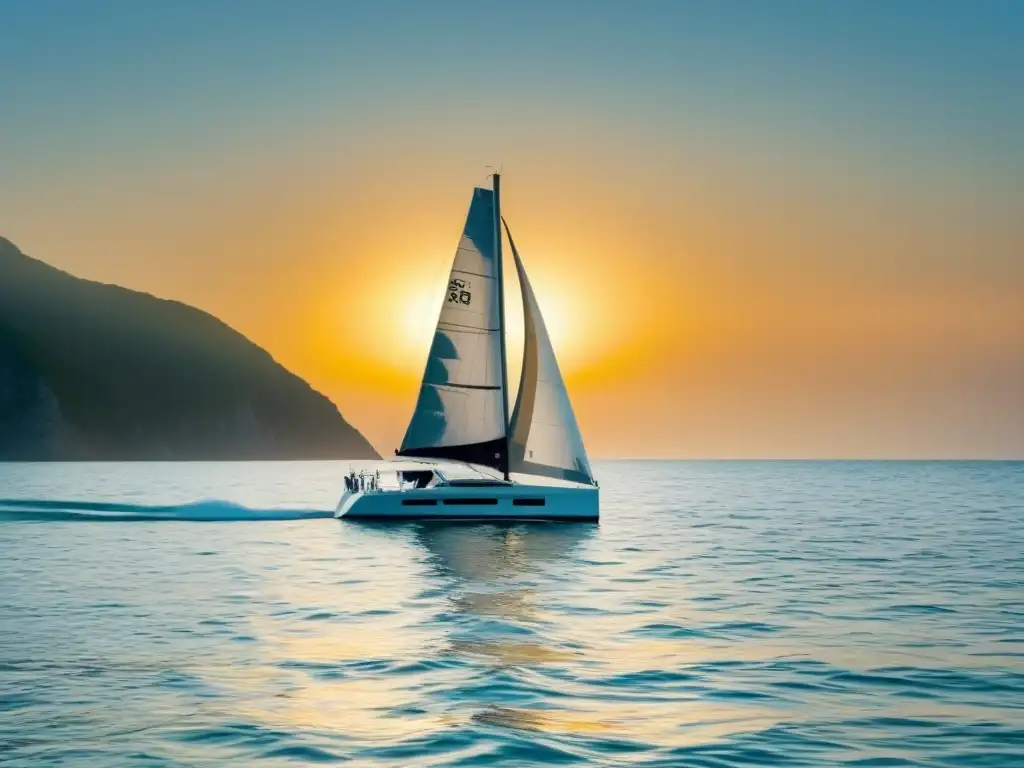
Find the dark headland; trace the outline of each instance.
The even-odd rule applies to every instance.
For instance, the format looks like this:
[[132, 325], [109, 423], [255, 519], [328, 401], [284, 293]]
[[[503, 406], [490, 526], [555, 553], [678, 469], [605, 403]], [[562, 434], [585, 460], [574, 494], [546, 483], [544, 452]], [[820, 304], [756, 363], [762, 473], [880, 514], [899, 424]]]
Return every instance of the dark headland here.
[[25, 255], [9, 241], [0, 236], [0, 460], [112, 460], [234, 460], [380, 458], [366, 439], [343, 418], [333, 403], [278, 363], [264, 350], [214, 317], [188, 305], [115, 286], [80, 279]]

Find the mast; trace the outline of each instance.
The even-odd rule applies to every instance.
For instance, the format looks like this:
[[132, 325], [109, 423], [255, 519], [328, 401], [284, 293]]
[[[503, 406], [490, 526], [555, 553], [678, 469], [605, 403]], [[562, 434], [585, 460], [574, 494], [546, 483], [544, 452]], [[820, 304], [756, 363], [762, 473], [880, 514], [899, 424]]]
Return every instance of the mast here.
[[499, 336], [500, 345], [504, 441], [503, 477], [506, 481], [510, 480], [509, 468], [510, 464], [509, 407], [506, 346], [506, 328], [504, 302], [504, 285], [502, 255], [502, 218], [500, 208], [500, 174], [496, 173], [493, 176], [495, 253], [495, 265], [497, 278], [498, 305], [500, 328]]

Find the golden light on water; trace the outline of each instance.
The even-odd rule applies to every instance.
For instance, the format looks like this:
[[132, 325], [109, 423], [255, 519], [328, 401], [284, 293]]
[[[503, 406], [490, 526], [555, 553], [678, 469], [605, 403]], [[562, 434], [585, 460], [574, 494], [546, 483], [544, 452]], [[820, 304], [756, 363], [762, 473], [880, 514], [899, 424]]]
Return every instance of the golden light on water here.
[[[332, 536], [307, 541], [308, 555], [324, 558], [313, 577], [302, 582], [280, 573], [262, 586], [274, 604], [310, 606], [305, 610], [248, 618], [248, 633], [259, 645], [252, 664], [228, 672], [216, 669], [216, 679], [227, 686], [237, 715], [267, 728], [296, 730], [363, 741], [429, 738], [453, 728], [497, 727], [545, 738], [590, 735], [639, 741], [665, 749], [707, 744], [776, 725], [779, 715], [753, 702], [716, 702], [696, 694], [672, 698], [655, 689], [642, 696], [608, 695], [607, 680], [647, 675], [652, 669], [686, 669], [737, 658], [737, 646], [684, 638], [635, 637], [636, 615], [585, 611], [571, 624], [561, 623], [548, 604], [566, 595], [523, 585], [523, 580], [551, 568], [592, 541], [592, 530], [525, 530], [443, 526], [412, 529], [399, 547], [375, 531], [352, 533], [358, 546], [384, 549], [387, 568], [377, 569], [373, 578], [347, 578], [342, 589], [331, 558]], [[485, 682], [501, 675], [558, 683], [560, 696], [545, 707], [503, 698], [501, 685], [491, 690]], [[424, 693], [438, 687], [462, 692], [447, 702], [425, 703]], [[745, 648], [740, 658], [761, 660], [762, 647]], [[276, 689], [271, 705], [253, 692]], [[337, 631], [339, 616], [362, 617]], [[765, 660], [793, 650], [773, 647]], [[515, 625], [517, 632], [494, 632], [495, 627]], [[440, 590], [443, 596], [424, 597], [426, 591]]]

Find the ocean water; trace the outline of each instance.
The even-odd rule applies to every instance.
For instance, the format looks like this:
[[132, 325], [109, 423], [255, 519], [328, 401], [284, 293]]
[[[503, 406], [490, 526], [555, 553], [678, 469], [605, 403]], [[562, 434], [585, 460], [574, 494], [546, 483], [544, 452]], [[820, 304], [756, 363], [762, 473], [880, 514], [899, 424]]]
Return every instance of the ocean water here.
[[324, 463], [0, 465], [0, 763], [4, 766], [97, 766], [504, 766], [1024, 766], [1024, 463], [598, 462], [603, 518], [599, 525], [375, 525], [331, 519], [346, 465]]

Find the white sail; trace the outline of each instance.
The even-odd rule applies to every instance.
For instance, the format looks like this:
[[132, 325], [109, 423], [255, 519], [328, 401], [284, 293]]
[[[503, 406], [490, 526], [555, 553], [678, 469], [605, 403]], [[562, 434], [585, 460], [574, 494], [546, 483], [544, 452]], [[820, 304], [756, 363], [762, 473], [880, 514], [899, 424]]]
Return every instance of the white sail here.
[[506, 224], [509, 239], [521, 288], [524, 312], [524, 356], [519, 390], [511, 421], [509, 453], [510, 471], [592, 484], [593, 477], [581, 436], [562, 376], [536, 299], [521, 260]]
[[495, 196], [492, 190], [476, 187], [453, 264], [425, 370], [415, 410], [398, 455], [453, 459], [503, 468], [506, 451], [506, 431], [502, 363], [502, 324], [499, 303], [499, 261], [496, 239], [500, 232], [496, 225]]

